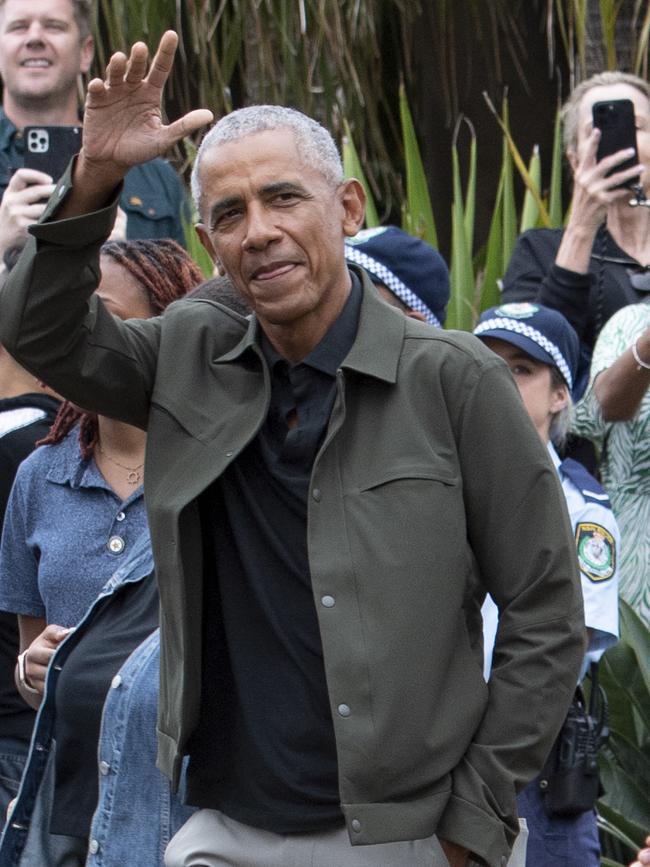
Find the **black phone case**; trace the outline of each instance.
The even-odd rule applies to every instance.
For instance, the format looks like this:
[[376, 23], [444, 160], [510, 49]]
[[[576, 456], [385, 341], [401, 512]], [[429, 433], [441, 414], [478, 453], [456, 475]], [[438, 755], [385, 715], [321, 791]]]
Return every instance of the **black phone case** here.
[[82, 139], [82, 126], [29, 126], [24, 129], [25, 153], [24, 163], [25, 167], [45, 172], [51, 176], [56, 182], [64, 172], [72, 156], [79, 152]]
[[[608, 172], [607, 176], [633, 166], [639, 163], [636, 140], [636, 125], [634, 111], [634, 106], [631, 100], [624, 99], [596, 102], [592, 107], [593, 126], [601, 130], [601, 137], [598, 145], [597, 156], [598, 161], [623, 149], [634, 148], [634, 155]], [[630, 188], [639, 182], [639, 175], [622, 184], [616, 188]]]

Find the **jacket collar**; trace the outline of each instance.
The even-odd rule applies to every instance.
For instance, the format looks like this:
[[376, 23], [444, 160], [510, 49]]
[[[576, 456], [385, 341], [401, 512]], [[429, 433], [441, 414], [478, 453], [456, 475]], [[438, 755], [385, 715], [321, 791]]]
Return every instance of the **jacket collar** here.
[[[364, 270], [354, 265], [347, 265], [361, 280], [363, 294], [357, 334], [351, 349], [341, 366], [391, 383], [396, 383], [398, 365], [404, 338], [406, 318], [400, 311], [394, 309], [380, 298], [375, 288]], [[250, 318], [246, 332], [238, 344], [226, 353], [215, 359], [215, 363], [225, 363], [238, 359], [251, 348], [260, 354], [257, 338], [258, 323], [254, 314]]]
[[9, 149], [13, 137], [17, 131], [17, 129], [11, 120], [6, 115], [3, 108], [0, 105], [0, 151], [6, 151]]

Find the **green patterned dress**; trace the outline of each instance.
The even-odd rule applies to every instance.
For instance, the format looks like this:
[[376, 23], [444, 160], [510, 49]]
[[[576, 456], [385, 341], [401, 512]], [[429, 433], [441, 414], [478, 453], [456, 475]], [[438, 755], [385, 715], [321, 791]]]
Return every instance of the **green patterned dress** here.
[[650, 626], [650, 388], [646, 393], [634, 418], [626, 422], [605, 422], [602, 417], [599, 404], [593, 391], [593, 381], [599, 373], [613, 364], [618, 358], [650, 324], [650, 302], [626, 306], [613, 315], [601, 331], [594, 350], [588, 390], [576, 407], [572, 430], [593, 440], [601, 452], [601, 467], [602, 483], [610, 497], [621, 532], [620, 580], [619, 593]]

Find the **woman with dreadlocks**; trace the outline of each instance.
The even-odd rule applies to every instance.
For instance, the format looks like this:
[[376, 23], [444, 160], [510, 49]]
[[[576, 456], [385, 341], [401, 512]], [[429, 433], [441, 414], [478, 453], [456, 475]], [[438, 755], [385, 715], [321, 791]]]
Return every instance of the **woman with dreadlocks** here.
[[[79, 621], [111, 576], [117, 574], [147, 530], [143, 496], [145, 432], [118, 421], [87, 413], [64, 402], [48, 436], [18, 471], [6, 514], [0, 556], [0, 608], [19, 615], [20, 652], [16, 678], [20, 693], [35, 708], [42, 700], [48, 664], [57, 647]], [[53, 807], [45, 831], [74, 842], [87, 837], [97, 789], [88, 784], [88, 760], [95, 767], [97, 736], [106, 683], [134, 648], [158, 626], [158, 606], [155, 581], [143, 582], [126, 610], [117, 605], [96, 635], [97, 640], [64, 669], [57, 685], [55, 784]], [[200, 271], [177, 242], [166, 240], [142, 240], [105, 243], [100, 260], [102, 278], [96, 294], [107, 309], [120, 318], [149, 318], [160, 313], [203, 279]], [[45, 867], [48, 859], [39, 856], [39, 867]], [[90, 755], [82, 748], [81, 744], [90, 745]]]

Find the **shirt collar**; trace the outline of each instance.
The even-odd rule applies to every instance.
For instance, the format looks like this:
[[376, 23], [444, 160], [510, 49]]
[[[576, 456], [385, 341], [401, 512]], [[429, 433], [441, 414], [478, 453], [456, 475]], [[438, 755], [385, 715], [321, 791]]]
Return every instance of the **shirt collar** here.
[[561, 461], [553, 444], [549, 441], [547, 445], [547, 449], [548, 451], [556, 471], [560, 470]]
[[[93, 459], [84, 460], [81, 455], [79, 440], [79, 430], [76, 425], [70, 431], [65, 438], [54, 446], [48, 446], [51, 450], [51, 465], [46, 475], [47, 480], [57, 484], [68, 485], [73, 489], [86, 488], [101, 488], [113, 492], [101, 473]], [[128, 502], [142, 494], [142, 488], [138, 487], [124, 502]]]
[[[351, 290], [342, 310], [335, 321], [318, 344], [305, 358], [301, 363], [335, 378], [337, 371], [353, 345], [357, 331], [362, 297], [362, 292], [359, 279], [356, 274], [351, 273]], [[270, 369], [279, 361], [285, 360], [274, 348], [263, 331], [260, 335], [260, 345]]]
[[[358, 327], [352, 346], [343, 361], [342, 367], [392, 383], [397, 382], [397, 371], [405, 333], [407, 318], [402, 312], [387, 304], [379, 295], [366, 272], [357, 266], [348, 263], [348, 270], [359, 279], [362, 289]], [[248, 329], [237, 344], [229, 351], [213, 360], [217, 363], [227, 363], [238, 359], [251, 349], [261, 354], [257, 344], [258, 324], [254, 314], [249, 318]], [[436, 329], [431, 328], [431, 340]], [[380, 335], [381, 347], [379, 348], [378, 334]]]
[[13, 123], [7, 116], [1, 105], [0, 107], [0, 150], [5, 151], [10, 147], [13, 138], [17, 131], [16, 127]]

